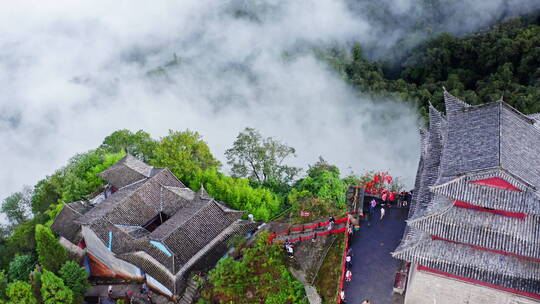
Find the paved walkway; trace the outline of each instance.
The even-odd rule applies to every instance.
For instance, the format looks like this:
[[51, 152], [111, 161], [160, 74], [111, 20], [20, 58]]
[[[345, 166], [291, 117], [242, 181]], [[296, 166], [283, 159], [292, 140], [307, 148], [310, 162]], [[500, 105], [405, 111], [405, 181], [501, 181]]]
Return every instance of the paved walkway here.
[[403, 304], [403, 296], [392, 292], [395, 275], [401, 262], [391, 257], [390, 253], [397, 247], [402, 237], [408, 212], [408, 209], [399, 209], [394, 207], [386, 210], [386, 214], [382, 221], [380, 219], [380, 212], [378, 207], [377, 207], [371, 220], [371, 224], [369, 227], [366, 222], [362, 222], [360, 230], [354, 234], [350, 247], [352, 248], [353, 256], [352, 272], [353, 276], [352, 280], [347, 286], [345, 291], [346, 299], [348, 304], [359, 304], [365, 299], [369, 299], [371, 304]]

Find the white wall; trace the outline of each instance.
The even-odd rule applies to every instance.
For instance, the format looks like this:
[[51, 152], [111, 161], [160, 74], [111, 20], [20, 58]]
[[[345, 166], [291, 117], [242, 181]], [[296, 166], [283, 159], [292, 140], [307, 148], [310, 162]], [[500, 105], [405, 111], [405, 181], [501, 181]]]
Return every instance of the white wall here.
[[159, 290], [163, 293], [169, 296], [171, 296], [173, 295], [171, 291], [152, 277], [150, 275], [146, 274], [147, 282], [148, 285], [153, 288], [157, 290]]
[[406, 291], [405, 304], [480, 304], [527, 304], [540, 303], [539, 301], [523, 297], [496, 289], [469, 283], [423, 271], [416, 270], [416, 265], [411, 265], [411, 271], [409, 275], [409, 279], [408, 286]]
[[115, 257], [113, 253], [107, 248], [93, 231], [86, 226], [82, 226], [82, 233], [87, 247], [87, 251], [91, 254], [97, 258], [103, 263], [108, 266], [111, 270], [119, 274], [130, 277], [135, 278], [142, 278], [141, 273], [139, 268], [125, 261], [119, 259]]

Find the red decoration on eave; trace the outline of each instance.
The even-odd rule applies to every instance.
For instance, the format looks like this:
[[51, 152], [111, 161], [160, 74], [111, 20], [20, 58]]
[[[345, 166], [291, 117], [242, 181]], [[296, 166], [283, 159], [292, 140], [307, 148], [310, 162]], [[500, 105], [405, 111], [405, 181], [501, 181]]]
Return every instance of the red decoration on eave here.
[[447, 277], [457, 279], [466, 282], [484, 286], [500, 290], [507, 292], [516, 294], [530, 298], [540, 300], [540, 294], [532, 293], [524, 291], [497, 285], [490, 283], [461, 276], [456, 275], [438, 270], [426, 267], [421, 265], [417, 265], [417, 270], [429, 272]]
[[506, 190], [517, 191], [521, 192], [522, 191], [518, 188], [514, 186], [505, 180], [501, 178], [497, 177], [494, 177], [490, 178], [472, 181], [470, 182], [473, 183], [481, 185], [486, 186], [503, 189]]
[[457, 200], [456, 200], [454, 204], [455, 207], [471, 209], [483, 212], [489, 212], [495, 214], [522, 219], [525, 219], [527, 216], [527, 214], [523, 213], [512, 212], [494, 209], [485, 208], [480, 206]]

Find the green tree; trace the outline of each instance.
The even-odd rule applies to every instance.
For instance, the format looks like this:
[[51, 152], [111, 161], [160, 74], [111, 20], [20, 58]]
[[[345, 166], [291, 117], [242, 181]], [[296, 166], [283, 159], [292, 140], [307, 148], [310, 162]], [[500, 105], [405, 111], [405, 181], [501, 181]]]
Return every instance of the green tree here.
[[134, 133], [129, 130], [123, 129], [114, 132], [105, 138], [100, 148], [113, 153], [118, 153], [124, 151], [144, 161], [149, 161], [153, 156], [153, 151], [157, 142], [150, 137], [149, 133], [140, 130]]
[[1, 211], [5, 213], [11, 225], [15, 226], [20, 224], [28, 220], [30, 215], [32, 191], [30, 187], [25, 187], [22, 191], [14, 193], [4, 199], [2, 204]]
[[7, 268], [10, 261], [14, 258], [16, 254], [34, 254], [34, 252], [36, 245], [34, 234], [36, 222], [36, 219], [32, 219], [34, 220], [27, 221], [15, 227], [10, 236], [5, 239], [2, 246], [0, 246], [0, 252], [2, 252], [2, 255], [0, 255], [1, 268]]
[[294, 187], [296, 189], [301, 192], [307, 190], [312, 197], [334, 202], [339, 207], [345, 207], [345, 193], [347, 189], [347, 185], [340, 177], [340, 172], [337, 167], [329, 164], [323, 159], [319, 157], [319, 161], [309, 168], [306, 177], [298, 181]]
[[29, 275], [33, 270], [35, 266], [35, 260], [31, 255], [26, 254], [22, 255], [18, 255], [9, 263], [8, 277], [11, 282], [17, 280], [22, 281], [26, 281], [29, 279]]
[[67, 287], [65, 285], [61, 278], [57, 277], [54, 273], [44, 269], [41, 278], [41, 294], [42, 300], [44, 304], [70, 304], [75, 303], [74, 301], [73, 292]]
[[2, 270], [0, 270], [0, 303], [4, 303], [7, 299], [7, 295], [6, 293], [8, 284], [8, 280], [6, 275], [4, 271]]
[[[213, 168], [218, 168], [220, 164], [211, 153], [207, 143], [203, 141], [199, 133], [188, 130], [180, 132], [170, 130], [168, 135], [160, 139], [154, 150], [154, 155], [150, 163], [155, 166], [165, 167], [172, 171], [182, 182], [189, 184], [198, 172]], [[198, 187], [201, 185], [190, 185], [193, 187]]]
[[7, 286], [7, 291], [6, 293], [9, 299], [9, 304], [37, 304], [38, 302], [34, 296], [32, 292], [32, 288], [30, 284], [26, 282], [20, 281], [16, 281], [11, 283]]
[[90, 287], [90, 283], [88, 281], [88, 275], [85, 269], [81, 267], [76, 263], [72, 261], [67, 261], [62, 267], [59, 272], [60, 276], [67, 286], [73, 292], [75, 303], [82, 303], [84, 296], [86, 292]]
[[42, 273], [37, 269], [33, 271], [32, 271], [30, 275], [30, 283], [32, 287], [32, 290], [33, 294], [36, 299], [41, 299], [41, 285], [42, 287], [41, 281]]
[[231, 170], [234, 176], [239, 177], [246, 177], [259, 184], [264, 185], [273, 181], [279, 184], [287, 184], [291, 183], [294, 177], [300, 172], [299, 168], [286, 165], [283, 163], [289, 158], [295, 156], [295, 149], [284, 144], [270, 137], [265, 138], [256, 130], [252, 128], [245, 128], [237, 137], [232, 147], [226, 151], [227, 164], [231, 165]]
[[32, 212], [36, 215], [44, 213], [50, 206], [57, 203], [60, 198], [60, 194], [58, 193], [57, 188], [52, 181], [53, 177], [49, 177], [40, 181], [35, 185], [33, 194], [32, 199]]
[[279, 246], [268, 243], [268, 233], [261, 233], [252, 246], [244, 249], [242, 260], [236, 260], [229, 257], [220, 260], [215, 268], [209, 272], [209, 280], [211, 287], [202, 297], [203, 301], [226, 304], [231, 303], [306, 303], [304, 289], [301, 283], [296, 280], [288, 270], [284, 260], [283, 252]]
[[54, 272], [58, 272], [63, 264], [68, 260], [68, 255], [67, 251], [63, 248], [57, 240], [52, 231], [47, 227], [43, 225], [38, 224], [35, 228], [35, 235], [37, 247], [38, 259], [40, 265], [44, 268]]

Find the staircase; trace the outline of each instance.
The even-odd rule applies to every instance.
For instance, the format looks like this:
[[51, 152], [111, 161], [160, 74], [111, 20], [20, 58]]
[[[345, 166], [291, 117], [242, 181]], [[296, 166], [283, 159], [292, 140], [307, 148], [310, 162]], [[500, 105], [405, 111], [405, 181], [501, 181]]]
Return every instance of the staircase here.
[[278, 240], [295, 242], [298, 241], [304, 241], [308, 240], [331, 233], [335, 233], [344, 232], [343, 228], [346, 229], [346, 219], [341, 219], [336, 221], [331, 230], [328, 230], [328, 223], [312, 223], [301, 225], [303, 226], [292, 227], [284, 231], [278, 233], [274, 233], [272, 240]]
[[181, 298], [178, 303], [181, 304], [192, 304], [196, 299], [198, 295], [199, 288], [198, 283], [194, 278], [195, 274], [191, 275], [187, 283], [187, 286]]

